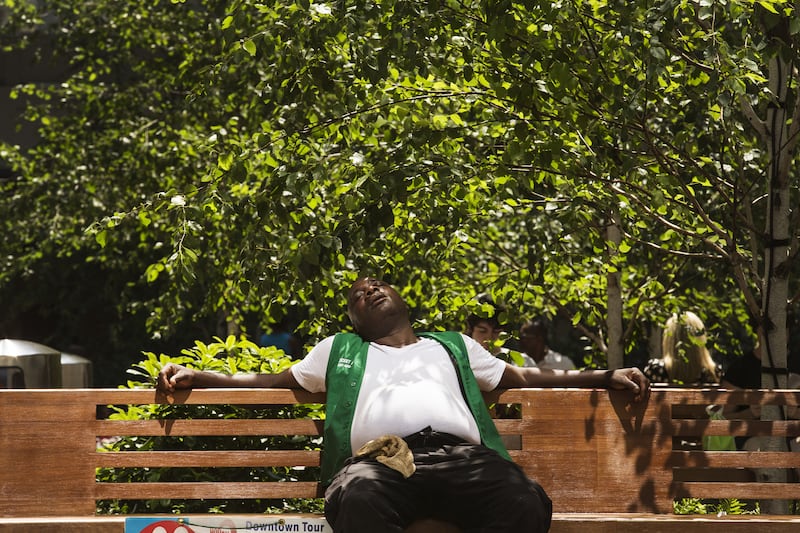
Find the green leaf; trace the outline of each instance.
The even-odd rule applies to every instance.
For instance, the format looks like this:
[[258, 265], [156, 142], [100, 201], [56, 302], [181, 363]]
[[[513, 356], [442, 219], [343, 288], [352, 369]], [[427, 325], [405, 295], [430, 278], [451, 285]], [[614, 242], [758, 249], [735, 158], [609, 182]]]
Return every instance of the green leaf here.
[[242, 44], [242, 48], [251, 56], [255, 56], [256, 52], [256, 46], [253, 40], [249, 39], [246, 39]]
[[96, 232], [95, 233], [95, 239], [98, 244], [102, 247], [104, 248], [106, 246], [107, 238], [107, 231], [104, 229]]

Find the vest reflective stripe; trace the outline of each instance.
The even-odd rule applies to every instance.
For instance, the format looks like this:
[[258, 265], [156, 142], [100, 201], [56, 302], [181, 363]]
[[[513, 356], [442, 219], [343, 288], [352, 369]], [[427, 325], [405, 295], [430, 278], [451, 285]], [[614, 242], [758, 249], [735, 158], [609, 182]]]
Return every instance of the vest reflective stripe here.
[[[352, 454], [350, 438], [355, 405], [363, 378], [369, 344], [356, 334], [350, 333], [339, 333], [334, 338], [326, 372], [327, 412], [324, 427], [324, 450], [322, 456], [320, 480], [324, 486], [329, 485], [334, 475]], [[467, 404], [475, 419], [483, 445], [496, 451], [510, 461], [510, 456], [504, 446], [487, 408], [470, 366], [466, 347], [459, 332], [428, 332], [417, 335], [437, 340], [454, 358], [457, 372]]]

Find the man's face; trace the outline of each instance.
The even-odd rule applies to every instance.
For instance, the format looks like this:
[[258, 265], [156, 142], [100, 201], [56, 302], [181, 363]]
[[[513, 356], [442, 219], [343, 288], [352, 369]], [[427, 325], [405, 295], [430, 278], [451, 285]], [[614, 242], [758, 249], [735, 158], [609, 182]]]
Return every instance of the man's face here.
[[403, 299], [388, 283], [368, 277], [360, 279], [353, 284], [348, 295], [348, 314], [357, 332], [369, 335], [374, 331], [390, 316], [402, 312], [403, 319], [407, 320], [408, 309]]
[[472, 329], [471, 337], [482, 345], [491, 352], [493, 349], [492, 343], [498, 340], [502, 330], [493, 326], [493, 324], [485, 320], [479, 320]]
[[520, 347], [523, 352], [534, 358], [537, 362], [544, 357], [545, 345], [543, 336], [538, 332], [532, 329], [522, 329], [520, 332]]

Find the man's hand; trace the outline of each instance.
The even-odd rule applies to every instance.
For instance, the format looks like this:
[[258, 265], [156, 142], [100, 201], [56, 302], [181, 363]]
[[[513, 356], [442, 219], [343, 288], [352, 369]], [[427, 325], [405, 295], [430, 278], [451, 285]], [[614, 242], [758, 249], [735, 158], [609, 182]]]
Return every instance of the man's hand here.
[[650, 392], [650, 381], [638, 368], [633, 367], [606, 371], [607, 388], [611, 389], [622, 390], [630, 390], [634, 392], [634, 401], [641, 401], [647, 398]]
[[178, 389], [187, 389], [193, 386], [196, 371], [174, 363], [167, 363], [158, 374], [156, 385], [157, 389], [166, 393], [171, 393]]

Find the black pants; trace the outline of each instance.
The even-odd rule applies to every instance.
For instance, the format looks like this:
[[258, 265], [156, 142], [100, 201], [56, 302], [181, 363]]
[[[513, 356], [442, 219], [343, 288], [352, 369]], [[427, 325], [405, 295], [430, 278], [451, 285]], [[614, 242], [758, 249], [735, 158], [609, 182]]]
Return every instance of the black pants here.
[[505, 532], [545, 533], [549, 530], [552, 511], [551, 500], [535, 481], [528, 479], [520, 467], [484, 446], [464, 443], [446, 445], [441, 442], [453, 442], [453, 436], [443, 438], [423, 439], [423, 443], [407, 438], [414, 454], [417, 471], [409, 478], [373, 459], [350, 459], [333, 479], [325, 494], [325, 512], [327, 520], [336, 533], [368, 533], [401, 532], [418, 518], [434, 518], [455, 524], [464, 532], [500, 533]]

